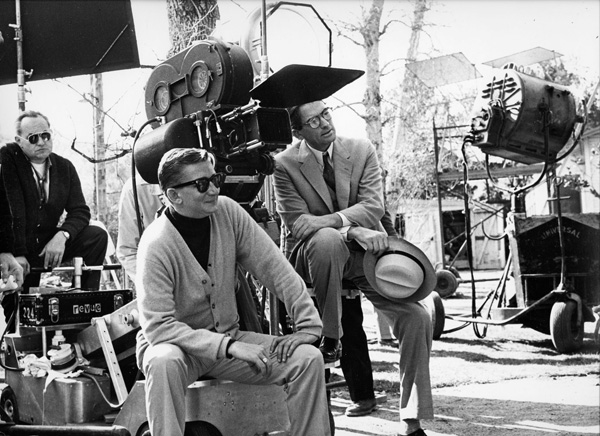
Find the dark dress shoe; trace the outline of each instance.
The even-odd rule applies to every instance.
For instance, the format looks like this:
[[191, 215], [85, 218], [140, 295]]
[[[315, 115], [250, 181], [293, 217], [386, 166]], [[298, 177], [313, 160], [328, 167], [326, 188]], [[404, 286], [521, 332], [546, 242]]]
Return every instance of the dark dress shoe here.
[[[419, 429], [405, 436], [427, 436], [425, 432], [421, 429]], [[404, 436], [399, 434], [398, 434], [398, 436]]]
[[323, 355], [324, 363], [331, 363], [336, 361], [341, 358], [341, 353], [342, 349], [341, 344], [339, 340], [323, 337], [319, 349]]
[[373, 399], [361, 400], [354, 403], [345, 410], [345, 415], [350, 417], [361, 416], [367, 415], [371, 413], [376, 409], [377, 404], [375, 398], [371, 398]]
[[379, 340], [379, 342], [380, 345], [386, 346], [394, 348], [399, 348], [399, 344], [397, 340], [393, 339], [383, 339]]

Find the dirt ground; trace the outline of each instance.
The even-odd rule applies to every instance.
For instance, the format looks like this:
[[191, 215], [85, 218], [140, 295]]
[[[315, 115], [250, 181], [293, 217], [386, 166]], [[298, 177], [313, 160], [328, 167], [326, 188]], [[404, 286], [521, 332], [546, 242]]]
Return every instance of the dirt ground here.
[[[550, 337], [517, 324], [489, 327], [485, 338], [477, 338], [472, 326], [446, 334], [432, 344], [431, 374], [434, 399], [435, 419], [422, 422], [428, 436], [473, 436], [477, 435], [520, 436], [541, 436], [545, 434], [574, 436], [585, 435], [600, 435], [600, 346], [593, 338], [594, 323], [586, 323], [586, 336], [583, 347], [578, 353], [562, 355], [555, 351]], [[344, 417], [344, 410], [350, 402], [346, 388], [336, 388], [332, 393], [332, 408], [336, 424], [336, 436], [364, 435], [395, 435], [398, 430], [398, 396], [397, 350], [381, 346], [376, 341], [377, 334], [371, 305], [365, 300], [363, 307], [365, 314], [365, 329], [370, 340], [370, 354], [372, 359], [376, 389], [383, 401], [371, 416], [352, 418]], [[462, 284], [454, 295], [444, 300], [445, 313], [454, 314], [468, 313], [471, 305], [470, 284]], [[477, 297], [481, 299], [495, 282], [477, 284]], [[448, 320], [444, 331], [459, 326], [456, 322]], [[333, 375], [341, 380], [341, 369], [333, 369]]]

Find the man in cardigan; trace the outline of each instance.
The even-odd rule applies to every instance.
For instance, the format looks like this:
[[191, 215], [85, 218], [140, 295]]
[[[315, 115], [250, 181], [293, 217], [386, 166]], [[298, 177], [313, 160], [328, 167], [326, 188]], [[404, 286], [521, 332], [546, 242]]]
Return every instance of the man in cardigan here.
[[[310, 345], [320, 337], [322, 324], [302, 280], [268, 235], [234, 200], [217, 195], [225, 176], [214, 171], [214, 157], [204, 149], [172, 149], [162, 157], [158, 171], [159, 184], [169, 205], [163, 214], [152, 223], [142, 235], [138, 251], [136, 283], [141, 329], [138, 335], [137, 349], [138, 364], [146, 376], [146, 405], [151, 435], [156, 436], [176, 436], [185, 434], [185, 388], [203, 375], [250, 384], [273, 384], [285, 386], [287, 406], [293, 435], [330, 435], [323, 360], [317, 348]], [[295, 333], [278, 337], [239, 330], [239, 317], [235, 299], [236, 270], [238, 264], [255, 276], [283, 301], [294, 322]]]
[[[401, 386], [400, 393], [400, 435], [424, 436], [419, 420], [434, 418], [429, 373], [429, 355], [431, 347], [431, 319], [426, 309], [418, 303], [399, 303], [385, 298], [374, 290], [366, 278], [363, 266], [365, 251], [377, 255], [385, 252], [389, 245], [388, 236], [380, 222], [385, 212], [380, 168], [374, 147], [366, 140], [337, 137], [330, 109], [321, 101], [314, 101], [289, 109], [293, 134], [300, 141], [276, 156], [274, 183], [278, 210], [286, 227], [290, 230], [290, 237], [301, 243], [295, 261], [296, 270], [312, 284], [324, 320], [322, 349], [325, 356], [336, 351], [338, 339], [343, 338], [341, 291], [342, 278], [351, 280], [378, 309], [382, 311], [394, 327], [394, 334], [400, 343], [399, 369]], [[357, 403], [355, 410], [371, 411], [375, 406], [375, 400], [367, 398]]]
[[[39, 112], [27, 111], [20, 114], [15, 123], [16, 130], [15, 143], [10, 143], [0, 149], [1, 174], [12, 216], [14, 241], [13, 253], [27, 272], [30, 267], [53, 268], [74, 257], [82, 257], [86, 265], [102, 265], [106, 252], [108, 235], [99, 227], [89, 225], [90, 211], [85, 201], [77, 171], [70, 161], [52, 152], [53, 148], [52, 135], [48, 118]], [[82, 289], [99, 289], [100, 271], [84, 272], [82, 279]], [[31, 273], [26, 276], [22, 292], [28, 292], [30, 286], [38, 286], [40, 274]], [[4, 299], [3, 304], [7, 316], [14, 308], [14, 299]], [[60, 219], [66, 211], [64, 222]]]

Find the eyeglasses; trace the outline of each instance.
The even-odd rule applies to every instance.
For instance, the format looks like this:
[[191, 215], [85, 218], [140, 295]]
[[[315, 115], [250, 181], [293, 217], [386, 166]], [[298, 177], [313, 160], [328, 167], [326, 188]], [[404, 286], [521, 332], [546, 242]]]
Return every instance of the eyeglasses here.
[[20, 138], [25, 139], [30, 142], [30, 144], [34, 145], [38, 143], [40, 138], [44, 140], [45, 141], [49, 141], [52, 137], [52, 131], [43, 131], [45, 132], [35, 133], [29, 134], [26, 138], [19, 136]]
[[197, 179], [172, 186], [171, 188], [178, 188], [192, 185], [196, 185], [196, 187], [199, 193], [205, 193], [208, 189], [211, 182], [216, 188], [220, 188], [224, 182], [227, 174], [221, 173], [216, 173], [209, 177], [202, 177]]
[[314, 129], [319, 128], [321, 125], [321, 118], [325, 120], [326, 121], [330, 121], [332, 117], [331, 110], [331, 108], [326, 108], [318, 115], [314, 116], [310, 118], [305, 122], [302, 124], [308, 126]]

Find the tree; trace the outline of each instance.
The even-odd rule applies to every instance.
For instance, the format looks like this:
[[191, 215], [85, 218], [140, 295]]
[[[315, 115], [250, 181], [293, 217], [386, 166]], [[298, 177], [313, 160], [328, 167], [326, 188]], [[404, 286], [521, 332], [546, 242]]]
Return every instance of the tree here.
[[194, 41], [205, 39], [212, 33], [220, 16], [217, 0], [167, 0], [169, 27], [169, 32], [172, 44], [169, 57], [180, 51], [188, 47]]
[[[374, 145], [381, 160], [383, 140], [382, 131], [385, 122], [382, 118], [382, 109], [381, 78], [384, 73], [380, 68], [379, 39], [385, 34], [389, 27], [395, 20], [388, 21], [381, 29], [381, 18], [384, 4], [384, 0], [373, 0], [369, 10], [362, 9], [362, 20], [358, 24], [340, 21], [335, 23], [337, 30], [337, 36], [342, 37], [363, 48], [365, 53], [367, 86], [362, 101], [364, 112], [360, 113], [353, 109], [353, 104], [346, 105], [354, 110], [356, 114], [365, 121], [367, 136]], [[362, 39], [356, 38], [357, 33]]]

